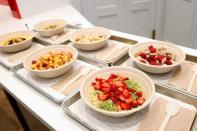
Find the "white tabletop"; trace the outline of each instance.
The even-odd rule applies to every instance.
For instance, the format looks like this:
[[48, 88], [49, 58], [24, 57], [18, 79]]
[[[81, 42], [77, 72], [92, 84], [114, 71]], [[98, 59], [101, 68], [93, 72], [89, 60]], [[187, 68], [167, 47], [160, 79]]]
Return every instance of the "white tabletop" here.
[[[0, 81], [6, 91], [10, 93], [13, 97], [25, 107], [34, 115], [39, 119], [46, 125], [51, 129], [56, 130], [66, 130], [66, 129], [70, 131], [73, 130], [75, 131], [80, 130], [85, 130], [87, 129], [66, 115], [61, 108], [61, 106], [54, 103], [44, 96], [33, 89], [22, 81], [17, 78], [14, 74], [2, 66], [0, 66]], [[81, 23], [83, 27], [85, 27], [92, 26], [90, 22], [89, 22], [71, 6], [69, 5], [64, 7], [43, 13], [38, 15], [23, 19], [24, 20], [18, 20], [11, 18], [5, 17], [4, 22], [1, 22], [0, 26], [1, 31], [0, 34], [2, 34], [6, 32], [13, 31], [19, 29], [25, 29], [24, 23], [27, 23], [31, 28], [33, 24], [34, 24], [47, 18], [47, 19], [54, 18], [63, 18], [67, 20], [72, 23], [73, 21], [77, 21]], [[149, 41], [150, 39], [145, 38], [133, 35], [123, 33], [115, 31], [112, 31], [112, 34], [117, 35], [135, 40], [141, 42], [145, 41]], [[182, 47], [186, 53], [188, 53], [193, 55], [197, 54], [197, 51], [192, 49]]]

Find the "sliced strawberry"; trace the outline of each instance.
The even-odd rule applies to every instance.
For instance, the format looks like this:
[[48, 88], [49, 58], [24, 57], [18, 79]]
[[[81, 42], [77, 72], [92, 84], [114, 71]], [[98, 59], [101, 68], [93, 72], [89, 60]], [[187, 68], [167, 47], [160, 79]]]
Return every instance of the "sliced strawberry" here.
[[151, 54], [152, 53], [156, 53], [156, 48], [149, 48]]
[[170, 56], [166, 56], [166, 60], [171, 60], [171, 57]]
[[147, 59], [148, 62], [152, 62], [157, 60], [156, 59], [155, 55], [150, 55]]
[[106, 82], [101, 84], [102, 88], [110, 88], [110, 85]]
[[140, 56], [144, 59], [146, 59], [146, 54], [142, 52], [142, 53], [139, 54], [139, 56]]
[[172, 62], [170, 60], [166, 60], [165, 64], [166, 63], [168, 65], [172, 65]]
[[123, 95], [119, 95], [118, 98], [119, 99], [122, 101], [125, 101], [125, 99]]
[[143, 97], [139, 97], [137, 101], [138, 104], [141, 105], [144, 103], [145, 99]]
[[110, 84], [111, 91], [117, 91], [118, 90], [117, 86], [113, 85], [115, 84]]
[[154, 48], [151, 44], [148, 48], [150, 48], [148, 49]]
[[115, 82], [115, 85], [118, 87], [122, 87], [123, 85], [124, 84], [120, 81], [116, 81], [118, 82]]
[[124, 90], [123, 87], [118, 87], [118, 91], [122, 92]]
[[131, 109], [131, 106], [129, 104], [122, 102], [120, 105], [123, 110], [127, 110]]
[[96, 77], [96, 81], [100, 81], [100, 82], [104, 79]]
[[118, 99], [117, 98], [113, 96], [114, 97], [109, 98], [116, 104], [118, 101]]
[[109, 84], [113, 84], [113, 79], [107, 79], [106, 83], [107, 82]]
[[129, 91], [126, 89], [124, 89], [122, 93], [125, 98], [129, 98], [131, 96]]
[[99, 93], [98, 95], [98, 99], [102, 101], [104, 101], [108, 99], [110, 95], [111, 94], [107, 94]]
[[127, 99], [125, 99], [125, 102], [129, 104], [133, 102], [131, 101], [133, 101], [131, 97]]
[[110, 91], [110, 87], [104, 88], [102, 86], [101, 90], [105, 93], [109, 93]]
[[142, 97], [142, 92], [136, 92], [136, 94], [138, 97]]
[[118, 77], [119, 76], [115, 74], [111, 74], [109, 78], [110, 79], [114, 79]]
[[133, 108], [134, 107], [137, 107], [138, 106], [138, 102], [135, 100], [133, 100], [131, 104]]
[[160, 61], [158, 62], [161, 63], [162, 63], [163, 56], [162, 55], [158, 55], [156, 58], [156, 60]]
[[93, 86], [96, 90], [100, 90], [101, 86], [100, 87], [100, 82], [98, 80]]

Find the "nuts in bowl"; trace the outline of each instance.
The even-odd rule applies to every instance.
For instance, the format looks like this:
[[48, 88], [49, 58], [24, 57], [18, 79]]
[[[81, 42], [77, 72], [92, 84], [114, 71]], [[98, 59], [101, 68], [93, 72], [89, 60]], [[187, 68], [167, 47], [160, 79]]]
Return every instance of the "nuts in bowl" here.
[[2, 36], [0, 36], [0, 49], [6, 52], [16, 52], [21, 51], [29, 47], [30, 45], [31, 47], [33, 36], [34, 38], [34, 33], [30, 31], [16, 31], [18, 32], [9, 33]]
[[64, 32], [64, 28], [66, 27], [67, 23], [65, 20], [61, 19], [54, 19], [50, 20], [47, 20], [40, 22], [35, 25], [34, 24], [33, 30], [39, 33], [39, 35], [45, 37], [49, 37], [60, 34], [60, 33]]
[[107, 40], [111, 37], [111, 33], [108, 29], [100, 27], [92, 27], [88, 28], [80, 29], [71, 34], [70, 39], [73, 42], [74, 46], [80, 49], [85, 50], [95, 50], [100, 48], [106, 45], [107, 44]]
[[123, 67], [117, 67], [113, 66], [115, 67], [110, 67], [99, 70], [89, 75], [83, 83], [80, 89], [80, 93], [83, 100], [90, 108], [105, 115], [111, 116], [114, 117], [122, 117], [127, 116], [133, 113], [141, 110], [147, 106], [151, 101], [154, 95], [155, 89], [153, 81], [144, 73], [138, 70], [133, 68]]
[[180, 49], [176, 46], [170, 43], [159, 41], [155, 41], [157, 42], [151, 42], [139, 43], [135, 45], [130, 49], [129, 54], [132, 60], [134, 60], [141, 69], [148, 72], [153, 73], [165, 73], [170, 71], [174, 68], [182, 63], [185, 59], [185, 53]]
[[34, 52], [27, 57], [26, 58], [23, 63], [24, 67], [30, 71], [31, 72], [41, 77], [46, 78], [50, 78], [59, 76], [63, 74], [69, 70], [72, 66], [73, 63], [76, 59], [78, 55], [77, 50], [72, 47], [64, 45], [54, 45], [56, 46], [51, 46], [45, 47], [41, 49]]

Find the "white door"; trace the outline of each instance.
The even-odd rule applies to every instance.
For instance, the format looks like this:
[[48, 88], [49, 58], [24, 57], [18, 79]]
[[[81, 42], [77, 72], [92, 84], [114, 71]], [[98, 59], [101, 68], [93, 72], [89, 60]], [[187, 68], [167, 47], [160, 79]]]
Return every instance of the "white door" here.
[[126, 0], [126, 32], [133, 34], [147, 37], [151, 38], [152, 36], [152, 32], [154, 28], [155, 9], [156, 1], [154, 0]]
[[163, 27], [163, 40], [167, 40], [178, 44], [181, 45], [190, 47], [192, 46], [191, 39], [194, 21], [195, 12], [196, 0], [166, 0], [165, 13]]
[[120, 31], [125, 31], [125, 0], [83, 0], [87, 2], [88, 6], [89, 7], [85, 6], [89, 9], [87, 11], [88, 13], [89, 19], [93, 24], [97, 26], [101, 26], [109, 28]]

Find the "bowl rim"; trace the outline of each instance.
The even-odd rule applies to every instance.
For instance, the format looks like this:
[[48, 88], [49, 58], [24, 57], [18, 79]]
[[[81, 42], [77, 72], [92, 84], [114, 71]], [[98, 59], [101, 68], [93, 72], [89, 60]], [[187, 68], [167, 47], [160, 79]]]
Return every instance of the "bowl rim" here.
[[[138, 64], [140, 64], [144, 66], [156, 68], [167, 68], [174, 67], [179, 65], [186, 59], [186, 55], [185, 52], [178, 47], [174, 44], [169, 42], [161, 41], [148, 41], [146, 42], [139, 42], [131, 47], [129, 50], [129, 54], [130, 58], [136, 62]], [[133, 51], [137, 48], [147, 46], [149, 44], [153, 43], [151, 44], [165, 45], [163, 46], [167, 45], [172, 47], [180, 52], [183, 56], [180, 60], [175, 63], [171, 65], [161, 66], [146, 64], [141, 62], [135, 58], [132, 54]]]
[[20, 31], [16, 31], [8, 33], [5, 34], [0, 36], [0, 38], [3, 37], [8, 37], [12, 35], [16, 35], [22, 33], [27, 34], [25, 33], [29, 33], [28, 36], [29, 36], [28, 39], [25, 40], [16, 44], [10, 45], [4, 45], [0, 44], [1, 49], [3, 46], [4, 48], [8, 47], [12, 47], [23, 44], [28, 41], [33, 39], [33, 38], [35, 35], [33, 31], [23, 30]]
[[[37, 23], [33, 26], [33, 30], [37, 32], [46, 32], [58, 30], [58, 29], [63, 28], [68, 24], [66, 20], [62, 19], [47, 19], [49, 20], [44, 20]], [[64, 23], [60, 26], [56, 28], [49, 30], [45, 30], [37, 27], [39, 26], [39, 25], [44, 23], [47, 22], [54, 22], [55, 21], [60, 21]]]
[[[25, 58], [23, 62], [23, 66], [27, 69], [32, 72], [40, 73], [54, 71], [58, 70], [65, 67], [70, 64], [72, 63], [77, 59], [78, 55], [78, 51], [74, 48], [68, 45], [53, 45], [45, 47], [44, 47], [35, 51], [31, 53]], [[48, 50], [49, 52], [52, 47], [55, 47], [55, 49], [70, 48], [72, 51], [73, 49], [74, 55], [74, 57], [70, 62], [56, 68], [47, 70], [34, 70], [29, 67], [26, 63], [26, 61], [34, 56], [38, 55], [39, 54], [43, 52], [41, 51], [46, 51]]]
[[[83, 82], [81, 87], [80, 88], [80, 95], [83, 100], [85, 103], [87, 105], [92, 109], [98, 112], [103, 113], [106, 115], [107, 114], [120, 116], [121, 118], [121, 115], [125, 115], [129, 114], [128, 115], [141, 110], [145, 108], [145, 107], [149, 105], [154, 97], [155, 93], [155, 86], [153, 81], [148, 75], [141, 71], [137, 69], [130, 67], [113, 66], [111, 67], [109, 67], [103, 68], [99, 70], [98, 70], [91, 74], [87, 76], [85, 80]], [[132, 71], [130, 70], [134, 70], [138, 72], [142, 75], [143, 75], [143, 77], [146, 77], [152, 86], [151, 85], [152, 91], [150, 97], [140, 106], [136, 108], [129, 110], [117, 112], [113, 112], [100, 109], [94, 106], [87, 101], [85, 97], [84, 93], [82, 93], [83, 88], [85, 88], [85, 81], [94, 75], [102, 70], [104, 70], [113, 69], [114, 67], [114, 71], [118, 71], [118, 69], [122, 68]], [[141, 79], [145, 80], [143, 78]]]
[[[105, 41], [109, 39], [112, 35], [110, 30], [106, 28], [97, 26], [92, 26], [94, 27], [91, 27], [79, 29], [70, 34], [69, 40], [74, 44], [79, 45], [88, 45], [100, 43]], [[107, 35], [107, 37], [101, 41], [97, 42], [93, 42], [81, 44], [80, 42], [75, 42], [74, 38], [77, 33], [89, 30], [94, 30], [92, 29], [96, 29], [108, 32], [106, 33]]]

